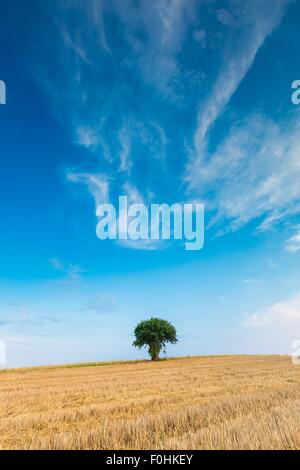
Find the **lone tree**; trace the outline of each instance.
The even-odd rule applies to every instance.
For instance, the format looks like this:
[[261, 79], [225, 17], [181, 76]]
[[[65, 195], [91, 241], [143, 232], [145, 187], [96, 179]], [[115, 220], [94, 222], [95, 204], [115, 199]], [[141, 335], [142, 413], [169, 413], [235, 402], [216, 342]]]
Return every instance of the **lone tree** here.
[[149, 320], [143, 321], [138, 324], [135, 329], [134, 332], [136, 338], [132, 345], [140, 349], [143, 347], [148, 347], [148, 352], [150, 356], [152, 361], [158, 360], [161, 349], [165, 347], [167, 342], [168, 343], [174, 344], [178, 341], [175, 327], [172, 324], [165, 320], [157, 318], [152, 318]]

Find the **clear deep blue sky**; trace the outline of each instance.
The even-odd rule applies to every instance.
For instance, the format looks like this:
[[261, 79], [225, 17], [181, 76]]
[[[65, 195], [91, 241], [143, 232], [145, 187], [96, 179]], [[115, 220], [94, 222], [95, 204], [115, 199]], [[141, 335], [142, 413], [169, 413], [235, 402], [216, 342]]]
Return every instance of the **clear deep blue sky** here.
[[[167, 349], [169, 355], [241, 353], [290, 353], [293, 340], [300, 339], [300, 296], [299, 273], [300, 247], [300, 107], [291, 103], [291, 83], [300, 78], [300, 2], [283, 0], [85, 0], [0, 0], [0, 79], [6, 82], [8, 103], [0, 108], [0, 203], [1, 219], [0, 242], [0, 339], [7, 344], [7, 366], [144, 357], [145, 353], [132, 349], [132, 330], [138, 321], [154, 315], [168, 319], [177, 326], [180, 343]], [[97, 239], [95, 206], [102, 201], [115, 203], [121, 194], [134, 201], [169, 203], [195, 201], [204, 202], [206, 211], [205, 247], [199, 252], [188, 252], [177, 244], [158, 245], [156, 250], [138, 242], [131, 245]]]

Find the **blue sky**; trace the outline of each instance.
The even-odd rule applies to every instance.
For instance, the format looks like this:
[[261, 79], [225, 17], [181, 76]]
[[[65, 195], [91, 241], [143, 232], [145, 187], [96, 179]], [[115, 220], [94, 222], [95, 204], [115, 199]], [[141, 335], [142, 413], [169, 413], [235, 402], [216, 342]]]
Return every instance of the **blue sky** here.
[[[300, 78], [299, 42], [300, 1], [283, 0], [256, 0], [66, 0], [28, 1], [2, 0], [0, 20], [0, 78], [7, 86], [7, 104], [0, 106], [1, 167], [0, 296], [0, 339], [7, 344], [7, 366], [146, 357], [145, 352], [132, 349], [134, 326], [138, 321], [154, 315], [168, 319], [177, 326], [180, 342], [168, 349], [168, 355], [240, 353], [290, 353], [292, 342], [300, 338], [300, 292], [299, 277], [300, 241], [300, 107], [291, 103], [291, 83]], [[205, 204], [206, 218], [205, 245], [202, 251], [190, 252], [173, 243], [152, 249], [138, 242], [130, 245], [96, 239], [96, 205], [102, 202], [115, 203], [120, 195], [149, 204], [199, 201]]]

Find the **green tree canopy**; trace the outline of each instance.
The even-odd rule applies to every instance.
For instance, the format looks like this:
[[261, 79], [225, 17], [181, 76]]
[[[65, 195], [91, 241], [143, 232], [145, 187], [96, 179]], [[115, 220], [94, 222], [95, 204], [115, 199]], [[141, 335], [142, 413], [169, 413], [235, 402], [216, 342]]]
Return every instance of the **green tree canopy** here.
[[167, 343], [175, 344], [178, 341], [175, 327], [172, 324], [165, 320], [157, 318], [151, 318], [150, 320], [142, 321], [137, 325], [134, 331], [135, 340], [132, 345], [140, 349], [143, 347], [148, 347], [148, 351], [151, 358], [151, 360], [158, 360], [161, 349], [165, 347]]

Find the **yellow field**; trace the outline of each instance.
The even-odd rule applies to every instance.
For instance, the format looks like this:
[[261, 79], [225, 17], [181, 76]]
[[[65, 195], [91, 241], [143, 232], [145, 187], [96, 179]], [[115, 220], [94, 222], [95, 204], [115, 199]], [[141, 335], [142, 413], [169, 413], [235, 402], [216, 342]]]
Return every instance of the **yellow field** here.
[[144, 362], [73, 367], [55, 367], [0, 372], [0, 449], [300, 449], [300, 368], [293, 365], [289, 357], [267, 356], [224, 356], [175, 359], [156, 363]]

